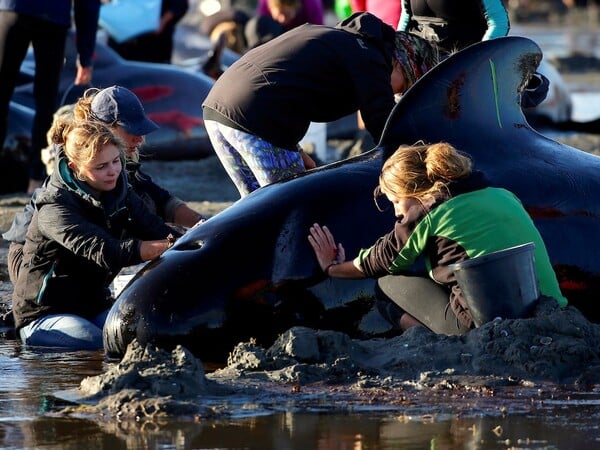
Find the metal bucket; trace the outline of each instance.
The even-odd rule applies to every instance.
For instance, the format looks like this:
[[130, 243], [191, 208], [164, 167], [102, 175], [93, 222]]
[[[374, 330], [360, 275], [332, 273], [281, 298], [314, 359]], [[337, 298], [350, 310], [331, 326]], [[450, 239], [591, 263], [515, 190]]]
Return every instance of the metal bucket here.
[[522, 318], [528, 315], [534, 303], [539, 297], [539, 284], [536, 273], [534, 255], [535, 244], [530, 242], [450, 265], [477, 327], [498, 317], [503, 318]]

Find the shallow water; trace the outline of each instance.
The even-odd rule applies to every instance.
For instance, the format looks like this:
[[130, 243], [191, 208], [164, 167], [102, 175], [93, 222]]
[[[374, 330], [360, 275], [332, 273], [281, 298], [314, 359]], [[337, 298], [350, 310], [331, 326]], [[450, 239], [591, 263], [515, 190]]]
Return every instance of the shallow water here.
[[109, 449], [291, 449], [477, 449], [500, 448], [545, 449], [596, 447], [600, 441], [600, 389], [579, 392], [548, 385], [520, 385], [496, 387], [491, 390], [425, 392], [405, 398], [400, 395], [396, 404], [377, 404], [377, 398], [359, 403], [345, 402], [338, 396], [313, 398], [308, 389], [300, 401], [290, 402], [288, 396], [271, 396], [268, 402], [238, 397], [220, 402], [236, 403], [229, 415], [219, 419], [121, 422], [113, 418], [65, 416], [56, 413], [68, 404], [54, 395], [61, 391], [77, 388], [82, 377], [100, 374], [111, 363], [104, 361], [101, 352], [54, 353], [25, 350], [14, 340], [0, 342], [0, 449], [76, 449], [80, 448]]

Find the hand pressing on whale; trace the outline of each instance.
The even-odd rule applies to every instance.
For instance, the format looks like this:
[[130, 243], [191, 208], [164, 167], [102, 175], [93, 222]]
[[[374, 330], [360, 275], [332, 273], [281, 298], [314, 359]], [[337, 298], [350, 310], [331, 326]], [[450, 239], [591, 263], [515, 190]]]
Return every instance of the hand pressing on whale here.
[[342, 278], [363, 278], [364, 276], [357, 266], [354, 265], [353, 261], [345, 261], [345, 250], [341, 243], [336, 243], [333, 235], [326, 225], [322, 227], [316, 223], [310, 227], [310, 232], [308, 239], [315, 253], [320, 267], [327, 276]]

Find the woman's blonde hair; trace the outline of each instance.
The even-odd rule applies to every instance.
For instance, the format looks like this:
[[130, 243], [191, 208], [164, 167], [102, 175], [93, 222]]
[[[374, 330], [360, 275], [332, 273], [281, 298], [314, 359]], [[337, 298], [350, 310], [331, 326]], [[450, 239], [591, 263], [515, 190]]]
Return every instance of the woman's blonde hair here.
[[472, 161], [468, 156], [458, 151], [448, 143], [441, 142], [429, 145], [400, 146], [384, 163], [379, 179], [379, 184], [375, 194], [383, 193], [398, 198], [415, 198], [421, 201], [448, 191], [448, 183], [470, 175], [472, 171]]
[[113, 127], [115, 124], [108, 124], [97, 119], [92, 111], [91, 104], [95, 96], [101, 90], [96, 88], [88, 88], [85, 92], [83, 96], [79, 98], [75, 104], [62, 107], [54, 116], [54, 119], [50, 129], [47, 134], [47, 138], [48, 144], [64, 145], [66, 137], [72, 127], [87, 122], [97, 122], [106, 127]]
[[80, 170], [88, 166], [90, 163], [106, 145], [115, 145], [119, 150], [121, 158], [124, 161], [125, 156], [124, 145], [121, 139], [114, 135], [107, 126], [95, 121], [87, 122], [71, 122], [69, 126], [64, 130], [64, 151], [67, 158], [75, 167], [74, 170], [76, 177]]
[[65, 141], [65, 138], [73, 122], [71, 114], [63, 114], [61, 115], [55, 115], [51, 127], [47, 133], [47, 140], [49, 145], [55, 144], [58, 145], [63, 145]]
[[[89, 88], [84, 92], [83, 96], [79, 98], [73, 107], [72, 112], [74, 120], [79, 121], [98, 121], [98, 120], [93, 113], [91, 105], [94, 98], [97, 93], [101, 90], [97, 88]], [[107, 126], [113, 126], [113, 124], [104, 124]]]

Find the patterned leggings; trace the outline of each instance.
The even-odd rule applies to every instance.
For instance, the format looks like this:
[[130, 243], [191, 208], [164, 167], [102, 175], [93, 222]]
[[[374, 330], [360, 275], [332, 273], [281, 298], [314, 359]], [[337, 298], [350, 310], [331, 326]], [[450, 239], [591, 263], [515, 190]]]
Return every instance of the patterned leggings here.
[[211, 142], [217, 155], [228, 174], [236, 186], [242, 197], [262, 186], [281, 180], [305, 171], [304, 165], [301, 154], [295, 150], [290, 150], [275, 146], [268, 142], [254, 135], [234, 129], [212, 120], [205, 120], [205, 126]]

